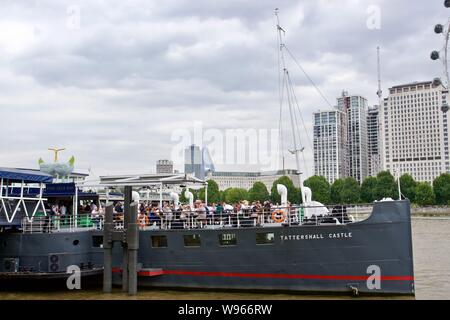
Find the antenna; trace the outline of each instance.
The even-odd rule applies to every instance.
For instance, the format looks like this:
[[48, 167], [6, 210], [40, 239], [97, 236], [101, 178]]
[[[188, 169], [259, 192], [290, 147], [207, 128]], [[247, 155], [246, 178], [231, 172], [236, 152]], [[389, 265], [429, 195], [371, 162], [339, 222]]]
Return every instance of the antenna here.
[[[293, 104], [296, 100], [295, 95], [292, 88], [292, 83], [290, 79], [288, 70], [285, 63], [284, 51], [283, 48], [287, 50], [286, 46], [283, 41], [283, 35], [285, 35], [285, 31], [280, 25], [278, 13], [278, 8], [275, 9], [275, 15], [277, 19], [277, 31], [279, 47], [279, 56], [278, 60], [279, 68], [283, 70], [283, 78], [281, 82], [280, 71], [279, 69], [279, 82], [280, 114], [280, 129], [281, 127], [281, 113], [283, 102], [283, 93], [286, 88], [286, 98], [289, 108], [290, 117], [293, 137], [294, 146], [294, 150], [289, 152], [296, 155], [295, 156], [297, 167], [297, 172], [299, 180], [300, 191], [303, 205], [305, 203], [305, 195], [302, 174], [300, 170], [300, 162], [299, 153], [303, 152], [303, 148], [299, 148], [297, 139], [296, 126], [297, 122], [296, 119], [294, 120], [295, 115], [295, 111], [293, 108]], [[284, 162], [284, 155], [283, 157], [283, 164]]]

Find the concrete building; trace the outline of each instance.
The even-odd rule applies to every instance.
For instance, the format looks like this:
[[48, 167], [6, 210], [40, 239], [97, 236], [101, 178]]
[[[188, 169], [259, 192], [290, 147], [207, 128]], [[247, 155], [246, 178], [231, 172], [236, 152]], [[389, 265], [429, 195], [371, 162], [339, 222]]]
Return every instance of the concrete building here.
[[171, 173], [169, 174], [174, 173], [173, 170], [173, 162], [169, 160], [158, 160], [156, 164], [156, 174]]
[[215, 181], [218, 185], [220, 190], [224, 190], [228, 188], [243, 188], [248, 190], [252, 187], [255, 182], [259, 181], [265, 184], [269, 192], [269, 194], [272, 187], [274, 181], [283, 176], [288, 176], [293, 182], [296, 187], [299, 187], [299, 179], [296, 170], [287, 169], [285, 170], [272, 171], [254, 172], [211, 172], [207, 175], [206, 180], [211, 179]]
[[389, 96], [384, 101], [383, 110], [381, 114], [381, 132], [384, 146], [383, 159], [384, 169], [396, 174], [410, 173], [416, 180], [431, 182], [439, 175], [444, 172], [450, 172], [448, 137], [448, 131], [449, 121], [447, 113], [442, 112], [441, 107], [446, 101], [447, 90], [440, 84], [435, 85], [432, 81], [424, 81], [395, 86], [389, 89]]
[[332, 184], [336, 179], [344, 177], [348, 175], [347, 164], [347, 133], [346, 114], [338, 110], [333, 110], [314, 113], [314, 131], [313, 135], [314, 155], [314, 169], [315, 175], [324, 176]]
[[376, 105], [372, 107], [369, 107], [367, 117], [367, 128], [368, 150], [368, 176], [376, 176], [381, 170], [380, 142], [379, 144], [380, 134], [379, 107], [380, 106]]
[[361, 183], [368, 174], [368, 151], [367, 122], [367, 113], [368, 105], [367, 101], [364, 97], [355, 95], [351, 96], [346, 92], [344, 91], [341, 97], [338, 98], [338, 109], [347, 115], [347, 149], [348, 175], [354, 178]]

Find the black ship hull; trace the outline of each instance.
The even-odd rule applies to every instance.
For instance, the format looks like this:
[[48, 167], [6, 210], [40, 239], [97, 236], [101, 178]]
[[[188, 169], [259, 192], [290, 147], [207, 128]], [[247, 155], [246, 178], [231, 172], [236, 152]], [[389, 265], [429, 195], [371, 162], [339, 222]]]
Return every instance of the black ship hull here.
[[[142, 287], [161, 287], [180, 288], [258, 290], [330, 293], [344, 293], [348, 292], [370, 294], [414, 295], [414, 279], [410, 211], [409, 201], [386, 201], [375, 203], [372, 214], [365, 221], [344, 224], [252, 227], [205, 229], [157, 230], [142, 230], [139, 234], [138, 262], [140, 269], [138, 273], [138, 285]], [[94, 245], [103, 232], [94, 230], [61, 234], [0, 234], [0, 259], [18, 257], [22, 266], [37, 266], [39, 261], [41, 268], [53, 268], [48, 255], [60, 253], [66, 258], [61, 259], [61, 270], [71, 264], [95, 267], [102, 267], [103, 249]], [[114, 284], [121, 285], [122, 247], [115, 245], [113, 250]], [[233, 242], [222, 246], [219, 241], [223, 234], [232, 235]], [[201, 240], [193, 246], [186, 246], [185, 236]], [[155, 237], [164, 242], [164, 246], [154, 247]], [[8, 243], [1, 247], [1, 241]]]

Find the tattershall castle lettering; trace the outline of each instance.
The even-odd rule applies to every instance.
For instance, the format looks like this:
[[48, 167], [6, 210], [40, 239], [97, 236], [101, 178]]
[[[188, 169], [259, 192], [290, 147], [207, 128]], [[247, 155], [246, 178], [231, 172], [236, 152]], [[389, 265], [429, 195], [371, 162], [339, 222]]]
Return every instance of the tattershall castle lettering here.
[[316, 234], [301, 234], [281, 235], [280, 237], [282, 241], [287, 240], [317, 240], [329, 238], [329, 239], [348, 238], [352, 238], [352, 233], [350, 232], [342, 232], [340, 233], [332, 233], [324, 234], [320, 233]]

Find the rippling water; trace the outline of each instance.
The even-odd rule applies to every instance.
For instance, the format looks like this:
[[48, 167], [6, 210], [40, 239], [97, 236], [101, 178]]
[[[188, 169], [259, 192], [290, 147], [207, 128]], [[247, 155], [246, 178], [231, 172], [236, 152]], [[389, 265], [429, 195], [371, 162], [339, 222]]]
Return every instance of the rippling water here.
[[[416, 299], [450, 299], [450, 218], [413, 218], [412, 226], [413, 230], [413, 242], [416, 295]], [[100, 289], [90, 289], [92, 290], [45, 292], [0, 292], [0, 300], [11, 299], [79, 299], [83, 300], [104, 299], [144, 299], [165, 300], [184, 299], [188, 300], [197, 299], [249, 299], [254, 300], [291, 299], [350, 299], [346, 296], [313, 296], [285, 294], [218, 292], [184, 291], [140, 289], [137, 296], [131, 297], [117, 289], [111, 294], [103, 294]], [[403, 297], [393, 297], [397, 299], [411, 299]]]

